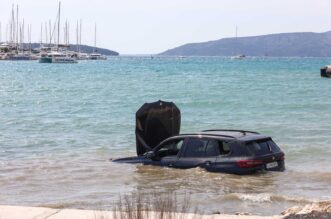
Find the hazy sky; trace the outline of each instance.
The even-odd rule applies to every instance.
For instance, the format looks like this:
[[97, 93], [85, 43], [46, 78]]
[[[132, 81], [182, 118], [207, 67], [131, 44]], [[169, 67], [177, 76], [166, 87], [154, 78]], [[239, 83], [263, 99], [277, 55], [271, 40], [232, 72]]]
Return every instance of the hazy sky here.
[[[97, 46], [115, 50], [123, 54], [148, 54], [157, 53], [186, 43], [206, 41], [235, 36], [236, 24], [239, 30], [239, 36], [245, 36], [285, 32], [295, 32], [304, 31], [323, 32], [331, 29], [331, 19], [330, 14], [331, 0], [202, 0], [92, 0], [62, 0], [61, 17], [63, 22], [66, 18], [70, 23], [70, 42], [75, 44], [75, 36], [76, 20], [83, 19], [83, 30], [82, 43], [92, 45], [94, 44], [94, 23], [97, 23]], [[12, 4], [19, 4], [19, 11], [20, 17], [25, 19], [25, 24], [32, 24], [32, 34], [33, 41], [40, 41], [40, 24], [50, 19], [54, 22], [57, 12], [58, 0], [0, 0], [1, 11], [0, 16], [2, 39], [5, 39], [6, 29], [10, 16]]]

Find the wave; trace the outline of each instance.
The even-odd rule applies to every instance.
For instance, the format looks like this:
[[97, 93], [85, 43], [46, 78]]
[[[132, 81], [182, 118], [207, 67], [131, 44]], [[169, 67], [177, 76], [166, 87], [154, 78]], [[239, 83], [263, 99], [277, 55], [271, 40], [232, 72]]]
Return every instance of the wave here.
[[312, 203], [317, 201], [319, 200], [314, 199], [310, 199], [302, 197], [292, 197], [283, 195], [279, 195], [267, 193], [261, 193], [255, 194], [251, 193], [234, 193], [230, 194], [227, 194], [222, 198], [228, 201], [234, 200], [241, 201], [246, 201], [256, 203], [275, 202], [290, 202], [300, 204], [305, 204]]

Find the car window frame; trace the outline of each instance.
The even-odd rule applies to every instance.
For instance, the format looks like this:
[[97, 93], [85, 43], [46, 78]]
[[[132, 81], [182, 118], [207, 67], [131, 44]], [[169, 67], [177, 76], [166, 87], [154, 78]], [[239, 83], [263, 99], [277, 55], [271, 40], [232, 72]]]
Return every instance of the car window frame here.
[[[188, 142], [189, 142], [190, 139], [196, 139], [207, 140], [207, 144], [204, 148], [204, 152], [206, 156], [206, 146], [208, 146], [209, 141], [213, 140], [218, 142], [220, 140], [216, 138], [205, 137], [191, 136], [189, 137], [187, 137], [185, 143], [185, 147], [180, 151], [182, 151], [180, 155], [180, 158], [204, 158], [219, 157], [220, 155], [220, 153], [217, 154], [219, 155], [211, 156], [195, 157], [188, 157], [184, 156], [185, 153], [189, 146]], [[218, 149], [219, 151], [219, 148]]]
[[208, 140], [208, 142], [206, 146], [205, 147], [205, 155], [206, 155], [207, 151], [207, 147], [208, 147], [210, 141], [213, 141], [217, 143], [218, 145], [216, 149], [218, 153], [215, 155], [211, 156], [204, 156], [207, 158], [212, 157], [217, 157], [221, 155], [219, 148], [219, 144], [220, 140], [218, 139], [211, 138], [207, 138]]
[[[176, 156], [176, 157], [180, 157], [180, 155], [185, 147], [186, 145], [187, 137], [179, 137], [175, 138], [167, 139], [163, 141], [153, 150], [156, 155], [158, 151], [164, 147], [164, 145], [172, 141], [181, 140], [183, 140], [183, 143]], [[160, 157], [160, 159], [164, 158], [165, 157]], [[164, 156], [167, 157], [171, 157], [169, 156]]]
[[[209, 140], [210, 139], [203, 137], [190, 137], [187, 139], [187, 143], [185, 149], [184, 149], [181, 157], [184, 158], [204, 158], [207, 156], [201, 157], [188, 157], [184, 156], [186, 152], [189, 147], [189, 143], [190, 139], [196, 139], [203, 140], [207, 140], [207, 145]], [[204, 154], [205, 152], [205, 145], [204, 147]]]
[[[270, 140], [273, 140], [270, 138], [264, 138], [260, 139], [257, 139], [248, 141], [244, 141], [244, 145], [248, 151], [252, 156], [261, 156], [265, 155], [272, 154], [274, 153], [271, 148], [267, 142]], [[254, 142], [260, 145], [260, 143], [265, 143], [267, 146], [269, 150], [268, 153], [260, 155], [258, 155], [254, 152], [251, 151], [247, 146], [247, 145], [252, 143], [253, 142]], [[280, 150], [281, 150], [278, 145], [277, 145]]]
[[233, 151], [231, 147], [231, 142], [227, 141], [220, 140], [216, 140], [220, 143], [220, 142], [223, 143], [224, 142], [228, 144], [230, 150], [229, 153], [225, 154], [221, 154], [219, 150], [219, 157], [227, 157], [232, 155]]

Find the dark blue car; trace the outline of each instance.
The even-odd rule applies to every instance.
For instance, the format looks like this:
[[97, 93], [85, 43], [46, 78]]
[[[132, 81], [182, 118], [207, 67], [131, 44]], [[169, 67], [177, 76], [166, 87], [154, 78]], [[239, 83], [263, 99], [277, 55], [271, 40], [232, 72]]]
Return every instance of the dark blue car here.
[[[113, 162], [132, 163], [140, 163], [148, 165], [154, 165], [178, 168], [187, 168], [202, 167], [209, 171], [239, 174], [247, 174], [254, 173], [258, 171], [282, 171], [285, 169], [284, 158], [284, 154], [272, 139], [268, 136], [262, 135], [256, 132], [237, 130], [208, 130], [193, 134], [180, 134], [173, 135], [173, 132], [179, 132], [178, 124], [180, 124], [180, 113], [178, 109], [172, 109], [176, 105], [166, 102], [160, 101], [152, 106], [145, 106], [143, 119], [139, 119], [138, 111], [136, 117], [137, 156], [117, 159]], [[157, 141], [160, 136], [166, 139], [152, 148], [146, 141]], [[166, 136], [171, 134], [171, 138]]]

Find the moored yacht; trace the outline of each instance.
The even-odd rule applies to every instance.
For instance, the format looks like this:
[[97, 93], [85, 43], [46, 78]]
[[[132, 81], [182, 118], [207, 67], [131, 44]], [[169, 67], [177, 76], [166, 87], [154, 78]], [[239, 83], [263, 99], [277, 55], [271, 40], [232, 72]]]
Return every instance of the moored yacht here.
[[57, 45], [54, 47], [44, 47], [44, 52], [41, 56], [39, 60], [39, 63], [77, 63], [77, 59], [75, 58], [73, 53], [68, 52], [69, 45], [68, 40], [68, 35], [67, 37], [68, 31], [68, 27], [66, 23], [65, 35], [66, 34], [65, 40], [65, 44], [60, 44], [60, 18], [61, 2], [59, 2], [58, 16], [57, 25], [58, 26], [57, 33], [58, 34], [57, 39]]
[[246, 58], [246, 55], [242, 54], [239, 55], [230, 57], [232, 58], [230, 59], [238, 59], [236, 60], [240, 59], [239, 60]]
[[11, 56], [10, 55], [8, 59], [12, 61], [27, 61], [32, 60], [31, 56], [28, 54], [23, 53], [20, 53], [16, 54]]
[[91, 53], [88, 57], [88, 59], [93, 60], [107, 60], [107, 56], [103, 55], [102, 55], [99, 53]]
[[52, 52], [45, 54], [47, 55], [42, 55], [39, 60], [39, 63], [77, 63], [77, 60], [74, 58], [60, 52], [52, 51]]
[[[236, 53], [239, 55], [232, 56], [231, 59], [234, 60], [241, 60], [247, 57], [246, 56], [245, 54]], [[235, 41], [236, 47], [237, 52], [239, 48], [238, 39], [238, 27], [236, 26]]]
[[94, 49], [93, 53], [91, 53], [88, 57], [89, 60], [107, 60], [107, 56], [103, 55], [102, 55], [99, 53], [97, 53], [96, 40], [96, 33], [97, 29], [96, 28], [96, 23], [95, 25], [95, 29], [94, 44]]

